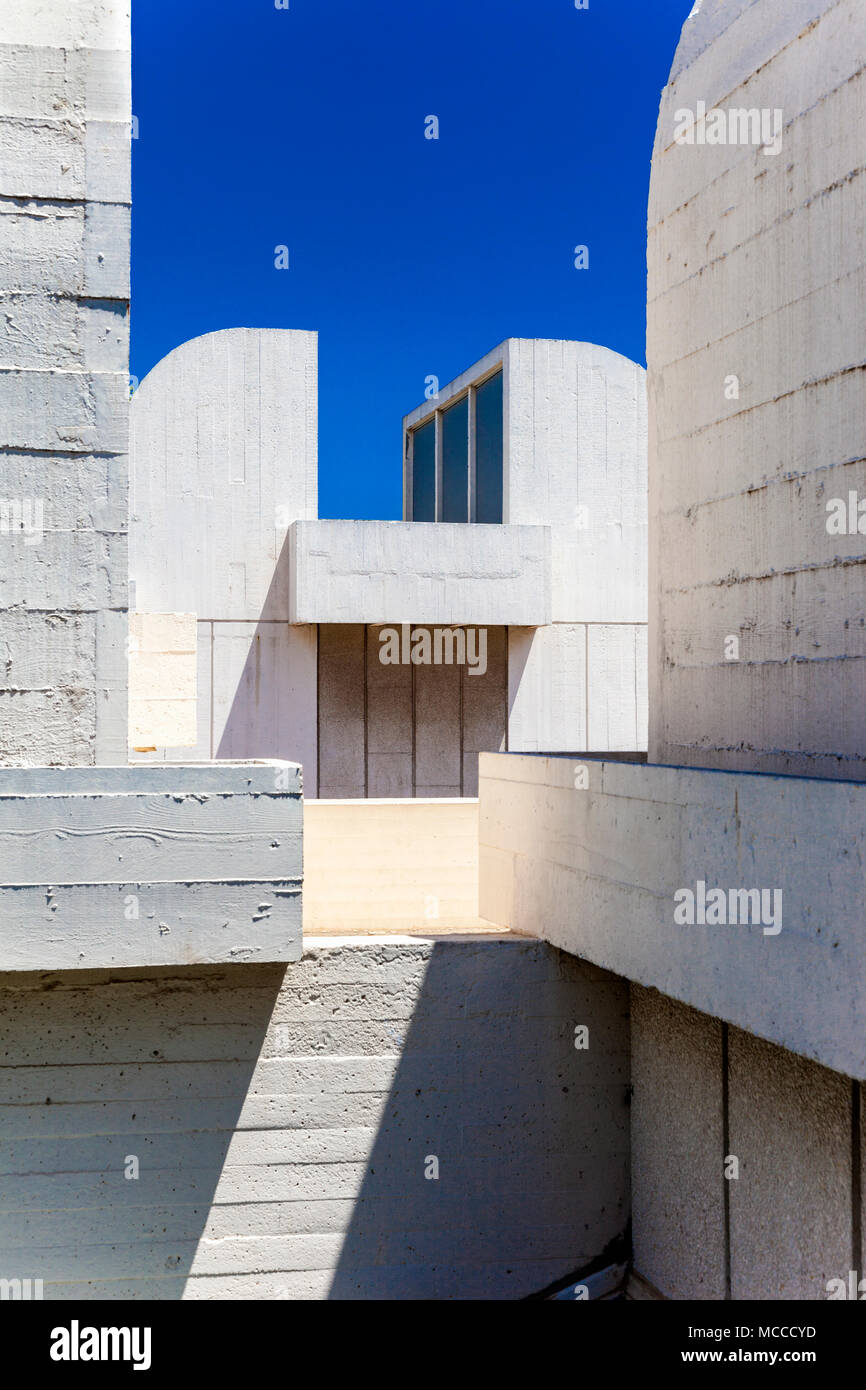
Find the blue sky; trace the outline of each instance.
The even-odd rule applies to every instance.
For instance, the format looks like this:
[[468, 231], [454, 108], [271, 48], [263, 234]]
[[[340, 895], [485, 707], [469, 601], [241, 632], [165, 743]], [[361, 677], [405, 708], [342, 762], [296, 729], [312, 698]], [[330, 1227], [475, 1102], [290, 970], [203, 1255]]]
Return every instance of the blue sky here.
[[[401, 417], [421, 401], [428, 373], [444, 383], [507, 336], [589, 339], [645, 362], [645, 227], [649, 164], [659, 99], [691, 0], [590, 0], [589, 10], [575, 10], [573, 0], [364, 0], [290, 0], [289, 10], [276, 10], [273, 0], [136, 0], [133, 6], [133, 107], [140, 135], [133, 143], [132, 373], [141, 379], [172, 347], [202, 333], [230, 326], [304, 328], [319, 331], [319, 492], [322, 517], [395, 518], [401, 515]], [[589, 247], [589, 270], [575, 270], [573, 247]], [[288, 246], [290, 269], [274, 269], [274, 247]], [[425, 116], [439, 117], [439, 140], [425, 140]]]

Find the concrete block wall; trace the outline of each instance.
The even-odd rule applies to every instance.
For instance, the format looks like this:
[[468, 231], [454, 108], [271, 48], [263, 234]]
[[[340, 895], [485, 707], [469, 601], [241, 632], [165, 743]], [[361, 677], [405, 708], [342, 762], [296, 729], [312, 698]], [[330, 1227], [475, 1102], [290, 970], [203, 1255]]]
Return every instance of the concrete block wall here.
[[[3, 1044], [0, 1060], [0, 1277], [41, 1277], [46, 1299], [523, 1298], [579, 1271], [623, 1235], [628, 1219], [628, 996], [625, 984], [531, 940], [483, 939], [320, 941], [289, 969], [238, 964], [228, 968], [0, 977]], [[588, 1028], [588, 1049], [574, 1047], [578, 1025]]]
[[[648, 341], [651, 551], [650, 672], [650, 761], [861, 779], [866, 775], [866, 708], [861, 696], [866, 668], [866, 628], [862, 614], [863, 530], [828, 531], [829, 501], [866, 498], [863, 273], [866, 10], [860, 0], [707, 0], [687, 23], [661, 107], [653, 158], [648, 239]], [[695, 110], [702, 99], [708, 108], [781, 111], [781, 149], [772, 155], [752, 144], [676, 144], [677, 112]], [[739, 641], [738, 659], [730, 659], [729, 636]]]
[[103, 0], [72, 5], [35, 5], [29, 0], [6, 0], [0, 19], [0, 298], [4, 324], [0, 339], [0, 685], [0, 762], [7, 764], [90, 764], [126, 760], [126, 676], [130, 134], [130, 20], [127, 0]]
[[635, 984], [632, 988], [632, 1179], [635, 1267], [668, 1298], [710, 1300], [824, 1300], [832, 1291], [832, 1282], [864, 1268], [862, 1234], [861, 1084]]

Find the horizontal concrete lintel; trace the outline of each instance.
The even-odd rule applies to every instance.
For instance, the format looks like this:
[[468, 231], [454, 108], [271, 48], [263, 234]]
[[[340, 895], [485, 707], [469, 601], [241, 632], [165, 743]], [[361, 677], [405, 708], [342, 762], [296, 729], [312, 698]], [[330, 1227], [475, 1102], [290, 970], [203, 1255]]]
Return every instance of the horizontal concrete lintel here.
[[[866, 841], [866, 784], [594, 760], [585, 755], [543, 758], [506, 754], [480, 754], [480, 913], [488, 920], [543, 939], [593, 963], [843, 1073], [866, 1080], [866, 1038], [862, 1025], [866, 994], [866, 883], [863, 846]], [[719, 889], [724, 898], [715, 900], [719, 924], [701, 922], [700, 899]], [[758, 889], [768, 895], [765, 901], [746, 903], [737, 891]], [[694, 894], [694, 923], [679, 921], [690, 905], [682, 890]]]
[[387, 623], [543, 626], [551, 621], [551, 528], [541, 525], [482, 525], [370, 521], [299, 520], [290, 527], [290, 622], [295, 623]]

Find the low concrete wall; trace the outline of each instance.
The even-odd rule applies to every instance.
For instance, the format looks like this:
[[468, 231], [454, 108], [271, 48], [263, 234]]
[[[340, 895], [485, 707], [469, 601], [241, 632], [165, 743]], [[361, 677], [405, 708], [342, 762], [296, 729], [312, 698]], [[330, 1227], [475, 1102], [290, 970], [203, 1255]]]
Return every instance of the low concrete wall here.
[[72, 970], [239, 961], [285, 961], [299, 958], [301, 951], [302, 812], [300, 769], [291, 763], [259, 763], [180, 767], [164, 764], [131, 767], [0, 770], [0, 970]]
[[[297, 964], [105, 974], [0, 976], [0, 1131], [0, 1278], [41, 1277], [46, 1299], [511, 1299], [525, 1297], [581, 1270], [624, 1232], [628, 1219], [628, 990], [622, 983], [539, 942], [488, 937], [475, 940], [318, 941]], [[588, 1029], [586, 1048], [575, 1048], [576, 1026]]]
[[470, 928], [478, 922], [478, 800], [445, 798], [433, 800], [349, 799], [304, 801], [304, 932], [423, 928], [427, 930], [458, 925]]
[[[861, 852], [866, 832], [866, 785], [564, 758], [487, 754], [480, 758], [480, 912], [490, 920], [545, 939], [595, 963], [850, 1076], [866, 1079], [866, 1037], [861, 1024], [866, 978], [861, 926], [866, 906]], [[720, 889], [729, 913], [732, 895], [742, 889], [763, 891], [761, 922], [748, 924], [702, 922], [701, 899]], [[694, 896], [694, 925], [684, 921], [686, 890]]]

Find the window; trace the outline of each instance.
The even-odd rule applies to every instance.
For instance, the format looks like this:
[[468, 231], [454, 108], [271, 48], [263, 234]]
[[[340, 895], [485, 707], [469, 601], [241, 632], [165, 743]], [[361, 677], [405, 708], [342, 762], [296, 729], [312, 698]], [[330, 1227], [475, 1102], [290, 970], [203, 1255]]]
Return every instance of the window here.
[[447, 522], [467, 522], [469, 517], [469, 400], [468, 395], [441, 412], [440, 417], [442, 444], [442, 496], [439, 511], [440, 519]]
[[503, 382], [501, 369], [477, 385], [471, 385], [464, 395], [449, 403], [407, 434], [407, 452], [411, 485], [411, 520], [418, 521], [472, 522], [499, 524], [503, 519]]
[[413, 440], [412, 477], [413, 518], [418, 521], [435, 521], [435, 484], [436, 462], [435, 439], [435, 417], [414, 432]]

